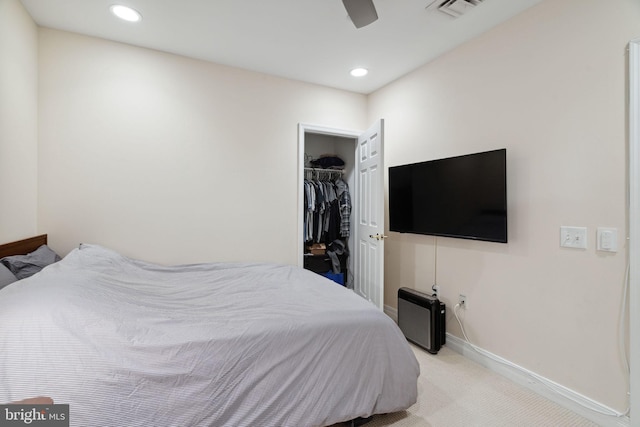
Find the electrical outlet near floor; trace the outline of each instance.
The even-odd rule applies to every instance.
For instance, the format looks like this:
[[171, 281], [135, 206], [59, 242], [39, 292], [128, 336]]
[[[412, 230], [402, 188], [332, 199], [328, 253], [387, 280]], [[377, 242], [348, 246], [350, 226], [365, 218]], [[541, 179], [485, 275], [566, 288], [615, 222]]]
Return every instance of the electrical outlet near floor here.
[[467, 308], [468, 306], [467, 298], [465, 295], [461, 294], [459, 294], [459, 305], [462, 307]]
[[439, 299], [439, 286], [437, 284], [433, 284], [435, 285], [432, 285], [432, 289], [433, 293], [437, 299], [438, 297]]

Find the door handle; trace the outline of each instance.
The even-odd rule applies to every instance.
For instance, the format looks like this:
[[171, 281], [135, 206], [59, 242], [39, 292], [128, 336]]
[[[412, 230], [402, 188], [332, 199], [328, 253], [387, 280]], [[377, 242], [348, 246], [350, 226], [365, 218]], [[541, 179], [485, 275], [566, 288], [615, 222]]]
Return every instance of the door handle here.
[[388, 236], [378, 233], [375, 235], [371, 235], [368, 237], [373, 238], [379, 241], [380, 240], [382, 240], [388, 237]]

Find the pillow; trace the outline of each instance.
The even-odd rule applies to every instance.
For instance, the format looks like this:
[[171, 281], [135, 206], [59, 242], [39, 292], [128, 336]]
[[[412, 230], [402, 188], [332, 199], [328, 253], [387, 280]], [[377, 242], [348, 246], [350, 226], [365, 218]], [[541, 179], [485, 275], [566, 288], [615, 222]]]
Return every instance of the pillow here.
[[6, 267], [4, 265], [0, 264], [0, 289], [18, 280], [14, 274]]
[[62, 259], [46, 245], [43, 245], [34, 251], [26, 255], [18, 255], [10, 256], [0, 259], [0, 262], [14, 274], [17, 279], [23, 279], [34, 275], [48, 265], [52, 264]]

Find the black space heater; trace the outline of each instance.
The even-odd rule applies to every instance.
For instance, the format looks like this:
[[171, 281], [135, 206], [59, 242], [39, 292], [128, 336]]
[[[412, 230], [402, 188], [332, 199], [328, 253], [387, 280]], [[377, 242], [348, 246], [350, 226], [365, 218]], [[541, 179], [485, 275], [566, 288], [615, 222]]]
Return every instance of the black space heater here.
[[406, 287], [403, 287], [398, 290], [398, 304], [397, 308], [398, 318], [398, 324], [401, 330], [407, 339], [417, 345], [423, 348], [430, 353], [436, 354], [445, 343], [446, 339], [446, 306], [435, 297]]

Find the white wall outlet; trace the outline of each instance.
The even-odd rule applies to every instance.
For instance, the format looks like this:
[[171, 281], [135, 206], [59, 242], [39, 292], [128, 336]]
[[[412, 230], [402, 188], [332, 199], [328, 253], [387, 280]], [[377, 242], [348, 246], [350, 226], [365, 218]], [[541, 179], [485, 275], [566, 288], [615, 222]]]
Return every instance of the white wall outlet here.
[[615, 228], [598, 227], [596, 236], [597, 246], [597, 251], [617, 252], [618, 248], [618, 244], [617, 229]]
[[464, 308], [468, 308], [468, 305], [467, 298], [465, 295], [461, 294], [459, 294], [459, 305]]
[[432, 292], [435, 296], [435, 297], [439, 299], [439, 285], [435, 284], [433, 285], [432, 286]]
[[580, 227], [560, 226], [560, 246], [569, 248], [586, 249], [587, 247], [587, 227]]

